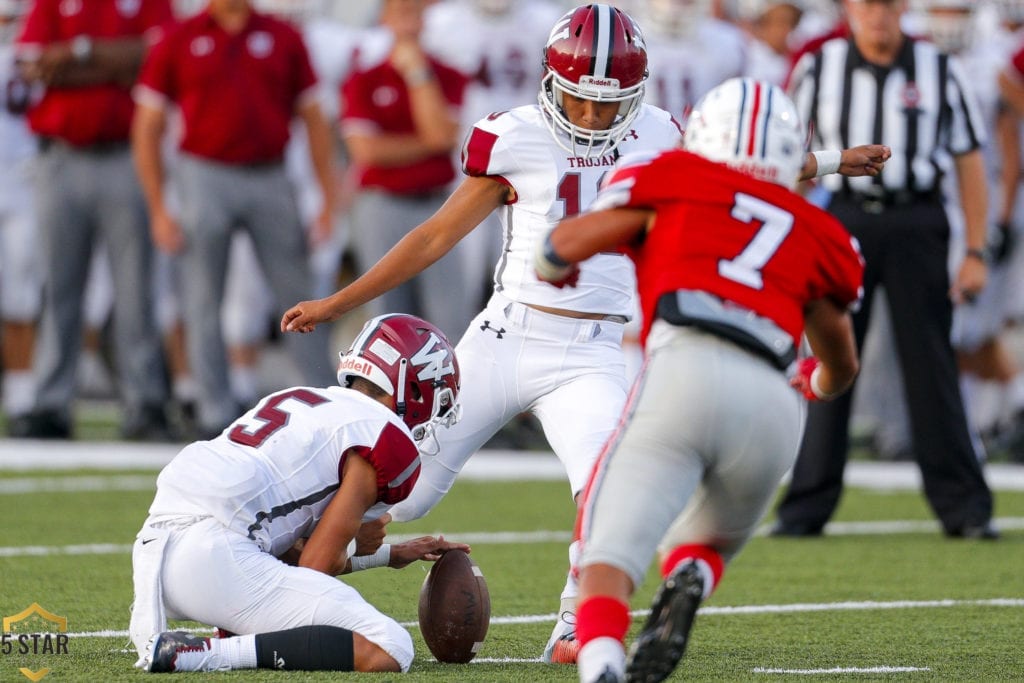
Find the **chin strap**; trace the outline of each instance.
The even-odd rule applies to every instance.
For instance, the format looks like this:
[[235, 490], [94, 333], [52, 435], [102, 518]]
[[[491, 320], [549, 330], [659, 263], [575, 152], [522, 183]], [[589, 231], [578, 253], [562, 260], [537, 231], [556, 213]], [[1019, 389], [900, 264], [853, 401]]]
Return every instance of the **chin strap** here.
[[395, 411], [399, 417], [404, 417], [407, 409], [405, 398], [407, 369], [408, 365], [408, 359], [403, 357], [400, 361], [398, 376], [398, 386], [396, 392], [396, 402]]

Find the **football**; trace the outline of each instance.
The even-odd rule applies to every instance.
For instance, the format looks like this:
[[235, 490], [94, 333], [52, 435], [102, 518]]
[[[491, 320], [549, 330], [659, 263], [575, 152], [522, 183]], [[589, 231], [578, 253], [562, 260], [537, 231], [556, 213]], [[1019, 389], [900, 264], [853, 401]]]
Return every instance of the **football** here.
[[438, 661], [448, 663], [465, 663], [474, 658], [483, 642], [489, 626], [490, 612], [489, 592], [481, 571], [468, 554], [460, 550], [452, 550], [445, 553], [435, 562], [424, 581], [419, 596], [418, 614], [421, 633], [430, 651]]

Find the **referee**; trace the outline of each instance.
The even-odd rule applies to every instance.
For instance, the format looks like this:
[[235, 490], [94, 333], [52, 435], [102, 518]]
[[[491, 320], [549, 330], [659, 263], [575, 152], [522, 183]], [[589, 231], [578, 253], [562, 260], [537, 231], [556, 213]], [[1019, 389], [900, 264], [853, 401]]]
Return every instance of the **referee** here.
[[[854, 316], [855, 336], [860, 349], [865, 338], [875, 286], [883, 285], [890, 303], [893, 330], [906, 388], [914, 455], [922, 473], [925, 494], [947, 536], [992, 539], [999, 537], [991, 523], [992, 499], [971, 441], [958, 384], [958, 373], [950, 338], [952, 304], [970, 300], [985, 286], [987, 199], [981, 145], [984, 140], [981, 119], [957, 62], [929, 43], [906, 36], [899, 27], [907, 0], [843, 0], [851, 28], [851, 37], [831, 40], [798, 61], [789, 83], [801, 115], [813, 128], [818, 148], [841, 149], [873, 141], [890, 146], [893, 155], [879, 176], [854, 178], [831, 175], [822, 180], [832, 197], [829, 209], [859, 241], [866, 261], [863, 305]], [[848, 428], [852, 392], [834, 401], [812, 404], [791, 485], [778, 510], [779, 521], [771, 533], [778, 536], [819, 536], [839, 501], [848, 449]], [[955, 169], [966, 226], [966, 251], [954, 283], [950, 283], [947, 262], [951, 234], [939, 187], [943, 173]]]

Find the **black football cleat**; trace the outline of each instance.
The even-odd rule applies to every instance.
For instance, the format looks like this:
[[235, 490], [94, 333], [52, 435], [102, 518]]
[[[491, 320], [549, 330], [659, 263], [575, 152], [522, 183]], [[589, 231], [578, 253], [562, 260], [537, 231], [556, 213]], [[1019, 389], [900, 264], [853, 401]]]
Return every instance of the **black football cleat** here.
[[653, 600], [651, 613], [640, 634], [631, 647], [626, 662], [626, 682], [631, 683], [658, 683], [669, 676], [683, 657], [695, 616], [702, 599], [704, 588], [703, 576], [693, 561], [684, 564], [664, 580]]

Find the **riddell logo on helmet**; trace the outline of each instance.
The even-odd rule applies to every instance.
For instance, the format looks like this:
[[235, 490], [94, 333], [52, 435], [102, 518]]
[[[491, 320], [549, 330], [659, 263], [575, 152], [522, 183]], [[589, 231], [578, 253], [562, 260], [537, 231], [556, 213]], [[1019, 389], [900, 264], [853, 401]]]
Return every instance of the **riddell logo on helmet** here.
[[341, 360], [338, 367], [338, 371], [350, 371], [370, 375], [373, 369], [373, 365], [367, 361], [352, 357], [348, 357]]
[[586, 86], [598, 88], [619, 88], [619, 80], [614, 78], [588, 76], [580, 76], [579, 83], [580, 86]]

